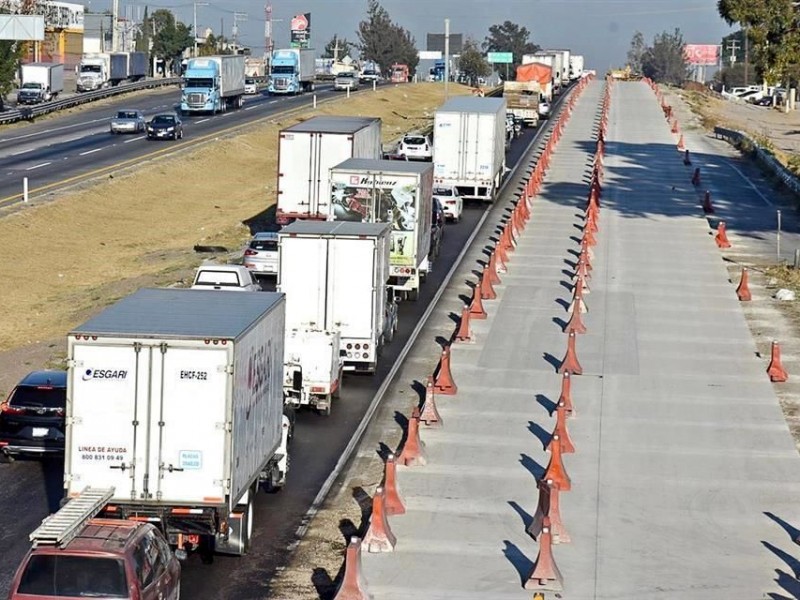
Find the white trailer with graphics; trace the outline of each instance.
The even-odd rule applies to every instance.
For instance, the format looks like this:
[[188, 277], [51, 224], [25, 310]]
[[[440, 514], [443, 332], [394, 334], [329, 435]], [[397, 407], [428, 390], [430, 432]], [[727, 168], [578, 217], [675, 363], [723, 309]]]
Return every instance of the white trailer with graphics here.
[[410, 300], [418, 300], [422, 280], [430, 269], [429, 260], [432, 218], [433, 165], [428, 163], [350, 158], [330, 170], [332, 220], [378, 223], [388, 223], [392, 225], [390, 256], [390, 286]]
[[238, 555], [247, 553], [253, 533], [254, 497], [262, 485], [275, 489], [284, 485], [288, 463], [287, 447], [291, 424], [283, 412], [283, 368], [285, 297], [276, 293], [234, 293], [178, 289], [143, 289], [113, 305], [69, 333], [65, 465], [66, 497], [74, 497], [87, 487], [116, 490], [103, 515], [109, 517], [147, 519], [160, 525], [172, 543], [182, 551], [199, 550], [204, 561], [210, 561], [215, 552]]

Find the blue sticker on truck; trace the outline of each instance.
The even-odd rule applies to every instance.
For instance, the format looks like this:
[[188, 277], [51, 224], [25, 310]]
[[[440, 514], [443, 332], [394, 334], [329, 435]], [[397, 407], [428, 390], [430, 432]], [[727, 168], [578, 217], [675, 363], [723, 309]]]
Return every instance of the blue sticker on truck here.
[[182, 450], [179, 454], [179, 467], [185, 470], [198, 470], [202, 468], [202, 452], [194, 450]]

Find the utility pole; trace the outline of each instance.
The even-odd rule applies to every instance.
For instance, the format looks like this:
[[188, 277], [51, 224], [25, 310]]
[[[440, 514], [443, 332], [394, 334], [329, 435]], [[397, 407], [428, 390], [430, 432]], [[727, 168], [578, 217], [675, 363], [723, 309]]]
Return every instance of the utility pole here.
[[736, 60], [736, 53], [740, 47], [738, 40], [732, 39], [728, 42], [727, 49], [730, 53], [730, 65], [731, 67], [735, 64]]
[[119, 42], [118, 37], [119, 8], [119, 0], [113, 0], [112, 7], [112, 52], [115, 52], [119, 50], [118, 43]]
[[444, 51], [444, 80], [445, 100], [447, 100], [449, 96], [449, 48], [450, 26], [450, 20], [445, 18], [445, 28]]
[[234, 47], [234, 51], [238, 54], [238, 23], [246, 21], [248, 17], [247, 13], [239, 12], [234, 12], [233, 19], [234, 17], [234, 22], [232, 31], [232, 35]]
[[270, 67], [272, 48], [271, 49], [272, 40], [272, 7], [270, 3], [265, 6], [265, 61], [268, 72]]
[[749, 72], [749, 49], [748, 34], [746, 26], [743, 30], [744, 36], [744, 50], [745, 54], [744, 61], [744, 87], [748, 86]]
[[198, 53], [197, 32], [197, 10], [198, 6], [209, 6], [208, 2], [199, 2], [195, 1], [193, 4], [193, 35], [194, 39], [193, 52], [193, 56], [197, 57]]

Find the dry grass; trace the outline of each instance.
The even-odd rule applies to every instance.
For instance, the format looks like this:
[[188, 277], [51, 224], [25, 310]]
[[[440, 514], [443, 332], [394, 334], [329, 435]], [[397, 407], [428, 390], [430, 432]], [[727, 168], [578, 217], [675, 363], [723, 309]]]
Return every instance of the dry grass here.
[[[254, 125], [249, 132], [210, 144], [169, 159], [163, 159], [47, 203], [32, 206], [0, 219], [0, 278], [6, 285], [1, 297], [5, 317], [0, 322], [0, 350], [61, 336], [85, 316], [142, 286], [167, 284], [181, 279], [199, 261], [191, 247], [201, 243], [240, 247], [250, 233], [242, 222], [262, 213], [275, 202], [277, 131], [315, 113], [382, 117], [385, 143], [403, 132], [426, 125], [443, 98], [443, 86], [425, 83], [384, 88], [343, 101], [320, 105], [317, 110], [289, 118]], [[451, 85], [451, 93], [469, 94], [469, 88]]]

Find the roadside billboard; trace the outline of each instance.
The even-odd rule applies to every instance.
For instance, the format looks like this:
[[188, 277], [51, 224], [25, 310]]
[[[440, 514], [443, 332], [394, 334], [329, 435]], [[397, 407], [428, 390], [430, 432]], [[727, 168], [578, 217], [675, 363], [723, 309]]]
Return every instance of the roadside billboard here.
[[291, 20], [290, 39], [290, 46], [293, 48], [310, 48], [310, 27], [311, 13], [305, 13], [294, 16]]
[[686, 44], [684, 50], [684, 54], [687, 64], [694, 66], [713, 66], [719, 64], [720, 56], [720, 46], [716, 45], [690, 44]]

